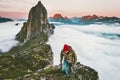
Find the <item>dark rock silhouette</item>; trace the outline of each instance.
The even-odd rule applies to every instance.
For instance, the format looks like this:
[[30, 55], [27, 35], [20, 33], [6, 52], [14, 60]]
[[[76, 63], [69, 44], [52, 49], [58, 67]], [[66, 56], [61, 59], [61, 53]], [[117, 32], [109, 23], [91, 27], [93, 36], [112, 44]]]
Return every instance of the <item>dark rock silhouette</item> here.
[[116, 17], [101, 17], [94, 22], [96, 22], [109, 23], [109, 24], [118, 23], [120, 24], [120, 18]]
[[15, 25], [17, 26], [21, 23], [17, 23]]
[[13, 21], [12, 19], [3, 17], [0, 16], [0, 23], [4, 22]]

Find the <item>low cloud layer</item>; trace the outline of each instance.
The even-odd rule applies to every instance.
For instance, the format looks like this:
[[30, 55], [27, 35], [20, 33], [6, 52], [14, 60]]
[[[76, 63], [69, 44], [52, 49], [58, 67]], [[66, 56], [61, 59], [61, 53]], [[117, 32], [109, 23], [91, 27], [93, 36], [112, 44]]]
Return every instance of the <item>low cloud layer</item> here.
[[[99, 25], [80, 26], [79, 26], [73, 25], [61, 25], [56, 27], [54, 35], [51, 36], [48, 43], [51, 44], [53, 52], [54, 52], [54, 64], [59, 64], [59, 58], [61, 50], [62, 49], [64, 44], [66, 43], [72, 46], [76, 53], [78, 57], [78, 61], [79, 61], [83, 64], [87, 65], [93, 68], [98, 71], [100, 78], [100, 80], [119, 80], [120, 78], [120, 74], [119, 70], [120, 66], [120, 48], [120, 37], [118, 38], [116, 38], [116, 35], [113, 35], [114, 38], [113, 39], [109, 38], [108, 39], [106, 35], [99, 36], [99, 35], [104, 33], [108, 34], [120, 34], [120, 27], [111, 26]], [[116, 73], [117, 71], [117, 75]]]
[[[10, 49], [14, 46], [17, 45], [18, 41], [15, 40], [15, 36], [20, 30], [23, 24], [23, 22], [17, 22], [19, 21], [15, 22], [17, 21], [13, 22], [10, 22], [0, 23], [0, 49], [2, 52], [6, 52], [10, 50], [8, 49]], [[17, 26], [14, 25], [17, 23], [19, 23], [19, 25]]]
[[[63, 25], [57, 25], [55, 29], [55, 33], [52, 35], [50, 37], [48, 44], [50, 44], [54, 53], [54, 64], [59, 64], [60, 59], [59, 58], [61, 50], [62, 49], [64, 44], [66, 43], [72, 46], [76, 53], [79, 61], [83, 64], [87, 65], [93, 68], [97, 71], [98, 71], [100, 78], [100, 80], [120, 80], [120, 59], [120, 36], [119, 38], [120, 32], [120, 26], [115, 26], [97, 25], [82, 26], [70, 25], [65, 25], [61, 24]], [[16, 45], [18, 43], [15, 39], [15, 35], [19, 32], [23, 24], [23, 22], [8, 22], [4, 23], [0, 23], [0, 50], [2, 50], [4, 52], [9, 51], [9, 49]], [[15, 25], [16, 23], [20, 23], [20, 25], [16, 26]], [[103, 35], [106, 34], [108, 35]]]

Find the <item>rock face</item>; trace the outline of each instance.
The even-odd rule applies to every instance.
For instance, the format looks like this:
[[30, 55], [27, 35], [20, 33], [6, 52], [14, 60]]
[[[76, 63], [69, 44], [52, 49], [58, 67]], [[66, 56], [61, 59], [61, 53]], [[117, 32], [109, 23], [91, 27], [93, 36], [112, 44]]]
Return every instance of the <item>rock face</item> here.
[[30, 79], [32, 75], [34, 78], [36, 75], [36, 79], [40, 79], [40, 78], [44, 80], [99, 80], [98, 73], [93, 69], [89, 67], [82, 64], [81, 65], [79, 61], [77, 64], [77, 67], [73, 74], [69, 74], [71, 75], [67, 78], [66, 78], [64, 73], [62, 72], [61, 67], [57, 65], [53, 66], [49, 66], [43, 70], [42, 70], [38, 72], [33, 73], [30, 75], [26, 77], [23, 78], [26, 79]]
[[[37, 5], [30, 10], [28, 19], [26, 23], [25, 22], [20, 32], [16, 35], [16, 39], [23, 43], [23, 42], [25, 43], [29, 42], [30, 44], [28, 47], [34, 44], [35, 45], [36, 43], [36, 46], [34, 49], [40, 52], [43, 51], [43, 52], [47, 50], [44, 49], [40, 50], [37, 48], [37, 46], [41, 46], [45, 47], [49, 46], [46, 44], [46, 41], [48, 41], [49, 36], [54, 33], [54, 28], [55, 28], [53, 24], [49, 24], [48, 22], [47, 15], [47, 11], [46, 9], [42, 4], [40, 0]], [[50, 59], [48, 59], [50, 64], [52, 64], [52, 52], [51, 48], [52, 47], [48, 48], [48, 52], [46, 53], [49, 53], [48, 56], [49, 54], [48, 58]], [[45, 54], [43, 53], [42, 53], [43, 55]], [[45, 58], [44, 56], [43, 58]]]
[[43, 34], [47, 36], [51, 36], [49, 35], [54, 33], [53, 32], [54, 27], [51, 23], [51, 26], [48, 22], [47, 15], [47, 10], [46, 9], [42, 4], [40, 0], [37, 5], [30, 10], [28, 19], [26, 23], [25, 22], [21, 30], [17, 35], [17, 40], [19, 40], [21, 42], [25, 42], [29, 40], [30, 39], [35, 38], [40, 35]]
[[[16, 39], [21, 43], [17, 45], [19, 46], [14, 47], [8, 52], [5, 54], [0, 53], [0, 80], [15, 80], [20, 80], [25, 77], [34, 72], [36, 72], [42, 69], [43, 69], [49, 65], [52, 65], [53, 63], [53, 53], [51, 48], [50, 45], [46, 44], [50, 35], [54, 33], [54, 28], [55, 28], [53, 24], [49, 24], [47, 18], [47, 11], [40, 1], [39, 1], [37, 5], [30, 10], [28, 19], [26, 23], [24, 23], [23, 27], [22, 27], [20, 32], [16, 35]], [[23, 79], [21, 80], [26, 80], [27, 79]]]

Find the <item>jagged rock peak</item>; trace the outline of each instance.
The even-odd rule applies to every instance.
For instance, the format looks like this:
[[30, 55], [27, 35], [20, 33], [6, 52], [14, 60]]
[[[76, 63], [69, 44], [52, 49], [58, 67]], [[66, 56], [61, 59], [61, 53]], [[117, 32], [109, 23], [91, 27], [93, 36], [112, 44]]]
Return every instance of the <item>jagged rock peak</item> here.
[[38, 1], [38, 4], [41, 4], [41, 1]]
[[39, 6], [40, 7], [41, 6], [45, 8], [41, 1], [38, 1], [37, 5], [34, 7]]
[[53, 25], [51, 25], [48, 23], [47, 14], [47, 10], [46, 9], [41, 2], [40, 0], [34, 7], [32, 7], [29, 13], [28, 19], [26, 23], [25, 22], [21, 30], [17, 35], [17, 38], [15, 38], [21, 42], [25, 42], [31, 39], [32, 38], [34, 38], [41, 35], [42, 34], [49, 36], [50, 36], [51, 33], [53, 33]]

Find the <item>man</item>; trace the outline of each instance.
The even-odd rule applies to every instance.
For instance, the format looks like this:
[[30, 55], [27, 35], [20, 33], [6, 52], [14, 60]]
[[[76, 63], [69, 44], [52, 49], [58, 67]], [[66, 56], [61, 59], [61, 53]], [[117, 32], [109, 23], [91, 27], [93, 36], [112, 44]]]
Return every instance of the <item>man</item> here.
[[[76, 67], [77, 57], [74, 51], [69, 45], [65, 44], [64, 45], [64, 46], [61, 52], [60, 57], [60, 64], [62, 67], [62, 71], [67, 75], [65, 76], [69, 76], [69, 71], [68, 73], [67, 67], [69, 67], [70, 72], [73, 73], [73, 69], [77, 68]], [[62, 63], [62, 60], [65, 60], [63, 61], [63, 65]], [[64, 59], [63, 59], [63, 58], [64, 58]]]

